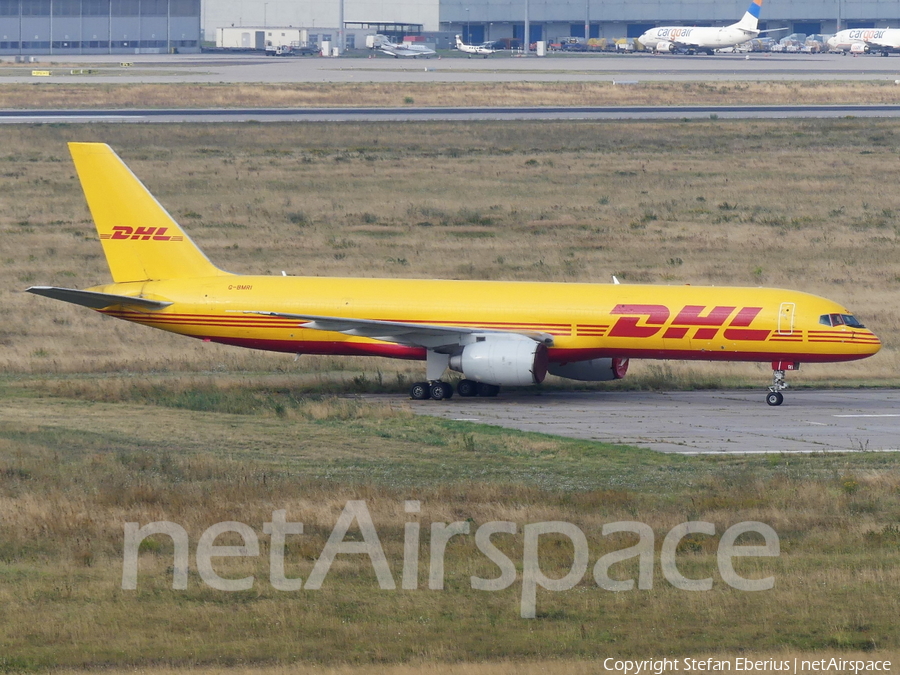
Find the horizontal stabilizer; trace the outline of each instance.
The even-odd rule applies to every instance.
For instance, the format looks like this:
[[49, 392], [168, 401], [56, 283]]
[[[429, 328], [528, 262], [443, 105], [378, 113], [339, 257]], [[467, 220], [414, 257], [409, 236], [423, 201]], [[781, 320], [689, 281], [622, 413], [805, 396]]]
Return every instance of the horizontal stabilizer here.
[[159, 310], [171, 305], [171, 302], [151, 300], [143, 298], [65, 288], [45, 286], [34, 286], [25, 290], [28, 292], [98, 310], [113, 306], [135, 307], [146, 310]]

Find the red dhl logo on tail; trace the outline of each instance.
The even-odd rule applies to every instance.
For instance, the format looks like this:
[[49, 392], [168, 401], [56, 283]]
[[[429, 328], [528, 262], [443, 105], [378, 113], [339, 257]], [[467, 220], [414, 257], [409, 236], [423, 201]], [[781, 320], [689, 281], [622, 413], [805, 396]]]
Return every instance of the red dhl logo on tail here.
[[619, 304], [611, 311], [612, 315], [627, 315], [619, 318], [608, 333], [608, 337], [649, 338], [655, 336], [665, 328], [663, 339], [683, 339], [691, 328], [696, 328], [691, 338], [701, 340], [712, 340], [721, 328], [725, 327], [724, 338], [730, 340], [765, 341], [771, 332], [766, 329], [749, 329], [750, 324], [762, 310], [762, 307], [716, 306], [710, 309], [704, 306], [691, 305], [685, 306], [670, 322], [671, 310], [664, 305]]
[[101, 239], [121, 240], [162, 241], [183, 241], [183, 235], [166, 235], [168, 227], [139, 227], [135, 228], [128, 226], [114, 226], [112, 234], [100, 234]]

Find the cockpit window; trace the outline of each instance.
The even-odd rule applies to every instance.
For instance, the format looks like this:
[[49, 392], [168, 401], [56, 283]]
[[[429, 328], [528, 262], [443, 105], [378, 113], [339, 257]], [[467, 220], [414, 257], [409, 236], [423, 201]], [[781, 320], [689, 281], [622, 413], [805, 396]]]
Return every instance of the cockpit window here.
[[819, 323], [824, 325], [833, 327], [846, 325], [852, 328], [864, 328], [864, 325], [859, 322], [854, 316], [846, 314], [828, 314], [826, 315], [821, 315], [819, 319]]

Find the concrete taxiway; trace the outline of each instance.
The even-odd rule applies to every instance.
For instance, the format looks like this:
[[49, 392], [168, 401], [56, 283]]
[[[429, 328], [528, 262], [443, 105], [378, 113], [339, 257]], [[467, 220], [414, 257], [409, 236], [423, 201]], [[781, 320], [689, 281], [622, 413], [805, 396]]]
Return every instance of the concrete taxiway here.
[[334, 122], [341, 121], [374, 122], [449, 121], [576, 120], [650, 119], [658, 120], [707, 119], [711, 118], [736, 119], [817, 118], [862, 117], [887, 118], [900, 117], [900, 105], [839, 105], [830, 105], [654, 106], [554, 107], [455, 108], [451, 107], [424, 108], [267, 108], [87, 110], [0, 110], [0, 124], [64, 123], [73, 124], [101, 122], [160, 123], [178, 123], [303, 122]]
[[[623, 97], [627, 98], [627, 85], [643, 81], [845, 81], [880, 80], [892, 83], [900, 80], [900, 58], [867, 55], [858, 57], [829, 54], [778, 54], [755, 53], [697, 56], [637, 54], [626, 55], [606, 54], [585, 56], [557, 55], [541, 58], [500, 55], [487, 59], [468, 59], [456, 57], [403, 60], [378, 55], [372, 58], [348, 57], [332, 58], [310, 57], [283, 58], [243, 54], [96, 56], [39, 56], [34, 64], [0, 63], [0, 82], [59, 83], [319, 83], [328, 82], [361, 83], [415, 82], [420, 83], [483, 82], [613, 82], [624, 86]], [[34, 76], [31, 71], [49, 71], [49, 75]]]
[[503, 392], [499, 398], [462, 399], [457, 396], [448, 401], [415, 402], [412, 408], [416, 413], [569, 437], [644, 447], [663, 452], [697, 454], [900, 451], [900, 390], [867, 390], [787, 391], [782, 407], [769, 407], [760, 391], [736, 391], [646, 392]]

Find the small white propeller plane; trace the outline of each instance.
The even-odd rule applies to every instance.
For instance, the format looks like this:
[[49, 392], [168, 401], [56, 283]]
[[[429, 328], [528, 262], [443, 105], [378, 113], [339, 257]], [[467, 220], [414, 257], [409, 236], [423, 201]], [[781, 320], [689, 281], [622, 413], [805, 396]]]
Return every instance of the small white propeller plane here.
[[492, 42], [487, 42], [480, 45], [469, 45], [464, 43], [460, 35], [456, 35], [456, 49], [469, 55], [469, 59], [473, 55], [480, 55], [486, 58], [490, 55], [502, 50], [494, 49]]

